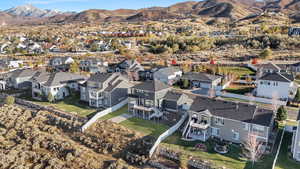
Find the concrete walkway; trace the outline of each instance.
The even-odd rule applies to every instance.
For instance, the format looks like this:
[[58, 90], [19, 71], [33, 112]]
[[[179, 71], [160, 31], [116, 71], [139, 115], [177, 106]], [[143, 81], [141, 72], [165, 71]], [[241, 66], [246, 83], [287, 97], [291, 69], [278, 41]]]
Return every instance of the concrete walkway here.
[[108, 121], [110, 121], [115, 123], [119, 123], [118, 124], [128, 119], [133, 117], [133, 115], [125, 113], [126, 114], [123, 114], [119, 116], [113, 118]]

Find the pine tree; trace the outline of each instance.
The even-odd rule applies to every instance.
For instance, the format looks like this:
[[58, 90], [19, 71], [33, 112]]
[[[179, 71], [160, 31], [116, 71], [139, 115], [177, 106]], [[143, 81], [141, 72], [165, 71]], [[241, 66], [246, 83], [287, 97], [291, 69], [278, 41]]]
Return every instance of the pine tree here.
[[300, 102], [300, 88], [298, 88], [296, 95], [294, 99], [296, 102]]
[[282, 121], [287, 119], [287, 111], [284, 106], [280, 106], [277, 112], [277, 119], [278, 121]]

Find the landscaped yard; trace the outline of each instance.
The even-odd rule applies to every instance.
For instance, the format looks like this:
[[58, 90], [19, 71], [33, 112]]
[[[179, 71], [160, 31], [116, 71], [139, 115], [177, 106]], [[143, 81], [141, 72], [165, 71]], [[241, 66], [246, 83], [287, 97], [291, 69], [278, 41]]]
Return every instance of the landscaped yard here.
[[239, 94], [243, 95], [247, 93], [251, 93], [254, 89], [253, 87], [245, 86], [232, 85], [230, 86], [229, 87], [225, 89], [225, 91], [230, 93]]
[[[171, 136], [166, 139], [162, 144], [163, 146], [177, 150], [181, 151], [186, 154], [194, 156], [206, 161], [210, 161], [216, 167], [221, 167], [225, 166], [226, 168], [235, 169], [250, 169], [252, 168], [251, 163], [245, 160], [241, 155], [242, 151], [240, 147], [238, 145], [234, 145], [234, 144], [230, 146], [230, 152], [227, 154], [223, 155], [216, 153], [213, 149], [214, 146], [212, 142], [207, 142], [204, 144], [208, 147], [206, 152], [194, 149], [195, 145], [196, 145], [202, 142], [198, 141], [194, 141], [190, 142], [181, 140], [181, 134], [177, 132]], [[271, 169], [274, 156], [272, 155], [267, 155], [259, 162], [255, 163], [253, 169]]]
[[275, 169], [299, 169], [300, 167], [300, 163], [298, 162], [297, 162], [291, 158], [291, 152], [289, 146], [291, 146], [292, 142], [292, 133], [288, 133], [286, 132], [283, 138], [283, 139], [280, 151], [276, 165]]
[[128, 113], [128, 106], [126, 105], [124, 106], [120, 109], [114, 112], [108, 114], [100, 118], [100, 120], [105, 121], [103, 120], [108, 120], [121, 115], [127, 113]]
[[67, 112], [74, 112], [78, 114], [80, 116], [85, 117], [94, 113], [97, 112], [97, 109], [91, 108], [87, 105], [80, 102], [79, 95], [75, 95], [66, 98], [63, 100], [55, 103], [51, 103], [43, 101], [39, 101], [35, 100], [30, 97], [26, 96], [22, 96], [21, 98], [28, 100], [37, 104], [43, 105], [46, 106], [52, 106], [57, 109]]
[[240, 77], [246, 75], [254, 74], [255, 72], [250, 69], [245, 67], [229, 66], [224, 66], [220, 68], [223, 72], [234, 74]]
[[154, 121], [145, 120], [138, 118], [131, 118], [127, 120], [120, 123], [122, 125], [128, 128], [142, 133], [142, 134], [154, 136], [152, 137], [158, 137], [169, 128], [168, 126], [158, 123], [152, 122]]

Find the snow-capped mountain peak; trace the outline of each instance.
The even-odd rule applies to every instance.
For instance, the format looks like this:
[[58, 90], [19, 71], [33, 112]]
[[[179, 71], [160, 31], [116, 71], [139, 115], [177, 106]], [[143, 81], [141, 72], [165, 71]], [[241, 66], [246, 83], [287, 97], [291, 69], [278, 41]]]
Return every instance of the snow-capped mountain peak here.
[[27, 4], [25, 5], [19, 6], [3, 11], [9, 14], [17, 16], [30, 17], [50, 17], [59, 14], [61, 14], [62, 13], [56, 10], [47, 10], [41, 9], [29, 4]]

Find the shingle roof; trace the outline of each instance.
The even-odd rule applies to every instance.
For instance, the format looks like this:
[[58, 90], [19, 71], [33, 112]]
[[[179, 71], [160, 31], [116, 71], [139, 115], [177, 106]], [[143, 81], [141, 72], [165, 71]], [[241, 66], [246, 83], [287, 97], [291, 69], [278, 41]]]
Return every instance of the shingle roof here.
[[221, 76], [213, 75], [205, 73], [200, 72], [200, 73], [193, 72], [189, 72], [185, 74], [182, 77], [182, 79], [195, 80], [205, 82], [211, 82], [217, 79], [221, 78]]
[[244, 122], [257, 124], [267, 126], [271, 123], [273, 116], [273, 112], [268, 110], [262, 109], [256, 109], [258, 108], [254, 105], [250, 105], [245, 103], [238, 103], [220, 100], [216, 100], [214, 99], [197, 96], [189, 109], [195, 112], [201, 112], [207, 110], [213, 115], [216, 116], [225, 118]]
[[148, 81], [138, 84], [134, 86], [133, 87], [133, 88], [141, 90], [151, 91], [153, 92], [160, 91], [164, 89], [170, 88], [171, 87], [158, 80], [154, 80], [152, 81]]
[[112, 73], [97, 73], [95, 74], [94, 74], [90, 77], [88, 81], [94, 81], [92, 82], [102, 83], [106, 81], [108, 79], [114, 74]]
[[172, 91], [168, 91], [164, 98], [166, 100], [176, 100], [176, 101], [180, 99], [180, 97], [184, 94], [182, 93]]
[[260, 80], [278, 81], [281, 82], [289, 82], [294, 81], [294, 76], [291, 74], [284, 73], [280, 73], [276, 72], [277, 73], [270, 73], [266, 74], [259, 79]]
[[168, 76], [172, 75], [176, 72], [180, 71], [180, 69], [176, 67], [167, 67], [159, 69], [157, 72], [154, 73], [160, 73]]
[[11, 77], [12, 78], [16, 78], [29, 77], [34, 75], [37, 71], [32, 69], [21, 69], [23, 70], [18, 69], [20, 70], [16, 70], [12, 72]]
[[72, 81], [82, 81], [86, 79], [86, 77], [81, 75], [71, 73], [63, 72], [59, 72], [55, 73], [52, 73], [48, 75], [46, 76], [48, 76], [47, 80], [44, 85], [47, 86], [56, 86]]
[[281, 69], [279, 66], [274, 64], [275, 63], [270, 62], [268, 63], [259, 65], [258, 68], [260, 69], [271, 70], [280, 71]]

